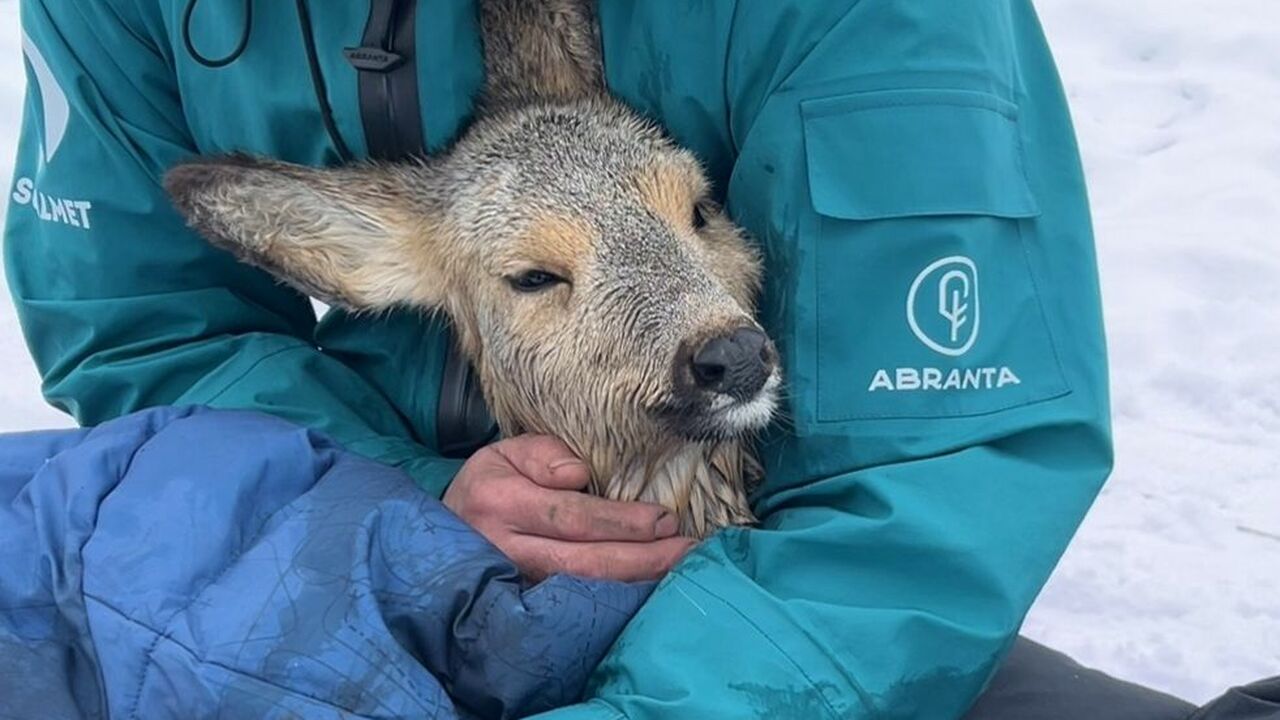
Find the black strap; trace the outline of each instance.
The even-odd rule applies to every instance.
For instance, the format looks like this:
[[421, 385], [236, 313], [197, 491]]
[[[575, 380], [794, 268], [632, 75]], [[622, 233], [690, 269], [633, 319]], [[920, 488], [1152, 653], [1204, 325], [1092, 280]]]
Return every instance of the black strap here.
[[[416, 155], [426, 155], [418, 91], [415, 32], [416, 0], [373, 0], [360, 47], [344, 49], [346, 58], [359, 72], [359, 95], [361, 115], [370, 157], [385, 160], [397, 160]], [[496, 437], [498, 429], [485, 404], [478, 380], [455, 342], [451, 342], [443, 369], [437, 407], [436, 438], [438, 451], [446, 457], [466, 457]]]
[[[418, 91], [415, 31], [416, 0], [371, 0], [370, 13], [360, 47], [344, 49], [348, 61], [358, 70], [360, 110], [370, 157], [389, 161], [426, 154]], [[436, 420], [438, 449], [447, 457], [466, 457], [496, 437], [499, 431], [486, 406], [474, 372], [455, 343], [451, 342], [443, 370]], [[337, 129], [321, 71], [309, 10], [304, 0], [294, 0], [314, 90], [325, 128], [343, 162], [354, 158]], [[253, 0], [244, 0], [244, 20], [239, 39], [230, 53], [217, 59], [204, 56], [196, 49], [191, 36], [192, 18], [199, 0], [188, 0], [181, 20], [183, 41], [190, 56], [198, 63], [209, 68], [222, 68], [238, 60], [246, 51], [253, 28]]]
[[368, 19], [360, 47], [344, 50], [347, 60], [359, 71], [359, 98], [362, 119], [370, 158], [398, 161], [409, 156], [425, 154], [415, 58], [415, 30], [416, 0], [372, 0]]
[[437, 408], [436, 433], [437, 449], [443, 456], [453, 458], [465, 458], [497, 437], [500, 432], [487, 407], [475, 372], [455, 343], [451, 343], [443, 368]]

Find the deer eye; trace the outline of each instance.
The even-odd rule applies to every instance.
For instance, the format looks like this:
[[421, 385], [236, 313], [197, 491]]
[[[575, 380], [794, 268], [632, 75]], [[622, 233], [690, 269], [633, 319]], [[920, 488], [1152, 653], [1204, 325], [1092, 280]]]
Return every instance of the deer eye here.
[[559, 283], [565, 282], [564, 278], [542, 270], [531, 270], [508, 278], [508, 281], [516, 291], [524, 293], [531, 293], [540, 291]]
[[700, 231], [706, 226], [707, 222], [703, 209], [700, 203], [695, 203], [693, 207], [692, 216], [692, 225], [695, 231]]

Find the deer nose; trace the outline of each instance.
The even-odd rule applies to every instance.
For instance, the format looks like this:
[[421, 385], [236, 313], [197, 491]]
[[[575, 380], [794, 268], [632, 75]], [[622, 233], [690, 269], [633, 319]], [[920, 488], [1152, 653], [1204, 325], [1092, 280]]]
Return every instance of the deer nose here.
[[773, 373], [776, 362], [774, 351], [768, 338], [762, 331], [753, 327], [740, 327], [725, 335], [714, 337], [704, 342], [692, 355], [691, 366], [693, 376], [698, 387], [704, 390], [726, 394], [740, 400], [747, 400], [758, 394]]

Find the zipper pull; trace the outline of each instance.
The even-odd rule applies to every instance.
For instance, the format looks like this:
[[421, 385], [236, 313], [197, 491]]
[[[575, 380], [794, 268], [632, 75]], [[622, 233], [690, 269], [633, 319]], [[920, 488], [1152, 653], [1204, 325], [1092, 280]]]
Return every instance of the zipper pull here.
[[350, 47], [343, 50], [343, 54], [353, 67], [360, 71], [364, 71], [384, 73], [393, 70], [405, 61], [402, 55], [377, 47]]

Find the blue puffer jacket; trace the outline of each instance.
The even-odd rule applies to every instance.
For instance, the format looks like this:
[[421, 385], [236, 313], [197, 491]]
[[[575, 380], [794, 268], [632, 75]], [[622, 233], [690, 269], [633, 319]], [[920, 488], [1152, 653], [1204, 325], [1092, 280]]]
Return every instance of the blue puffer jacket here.
[[576, 700], [589, 674], [650, 588], [557, 576], [528, 589], [503, 555], [397, 470], [345, 453], [323, 437], [265, 415], [168, 408], [135, 414], [90, 430], [0, 436], [0, 717], [9, 718], [466, 718], [517, 717]]

